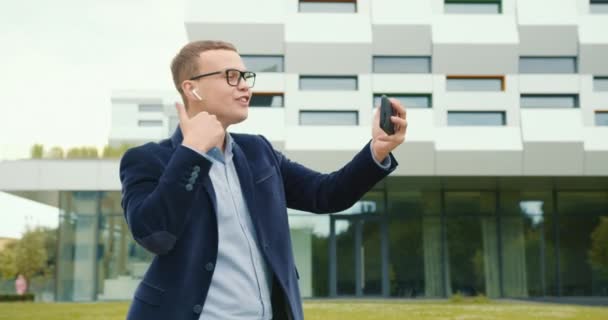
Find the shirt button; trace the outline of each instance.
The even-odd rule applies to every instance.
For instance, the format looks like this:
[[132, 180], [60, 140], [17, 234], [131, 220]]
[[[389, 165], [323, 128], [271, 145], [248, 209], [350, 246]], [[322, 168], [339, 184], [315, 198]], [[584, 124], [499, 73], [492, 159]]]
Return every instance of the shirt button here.
[[192, 184], [187, 184], [185, 188], [186, 188], [187, 191], [192, 191], [193, 187]]
[[202, 307], [201, 305], [197, 304], [195, 306], [194, 304], [193, 311], [194, 313], [199, 314], [201, 313], [203, 308]]
[[205, 269], [208, 271], [212, 271], [214, 267], [214, 264], [210, 262], [205, 265]]

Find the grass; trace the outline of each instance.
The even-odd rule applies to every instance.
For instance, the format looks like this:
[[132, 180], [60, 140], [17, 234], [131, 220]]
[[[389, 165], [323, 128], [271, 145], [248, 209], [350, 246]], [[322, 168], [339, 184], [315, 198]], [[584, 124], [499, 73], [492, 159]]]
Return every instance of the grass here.
[[[472, 320], [476, 319], [491, 320], [573, 319], [582, 320], [608, 319], [608, 307], [589, 307], [521, 302], [498, 302], [492, 301], [482, 302], [465, 299], [459, 302], [441, 301], [381, 300], [313, 300], [304, 302], [305, 315], [307, 320], [324, 320], [341, 319], [364, 320], [385, 320], [408, 319], [425, 320], [429, 319], [438, 320]], [[115, 320], [124, 319], [128, 308], [128, 302], [114, 302], [110, 303], [0, 303], [0, 319], [23, 320], [27, 319], [48, 320], [100, 320], [104, 319]]]

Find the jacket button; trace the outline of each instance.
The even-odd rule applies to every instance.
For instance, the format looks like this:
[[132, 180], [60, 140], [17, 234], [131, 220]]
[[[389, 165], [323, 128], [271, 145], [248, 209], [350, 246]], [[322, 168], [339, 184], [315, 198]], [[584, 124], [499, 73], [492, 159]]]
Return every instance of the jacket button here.
[[212, 271], [214, 267], [214, 264], [210, 262], [205, 265], [205, 269], [208, 271]]
[[194, 184], [196, 180], [196, 177], [191, 177], [188, 182], [190, 183], [188, 184]]
[[192, 184], [187, 184], [185, 188], [186, 188], [187, 191], [192, 191], [193, 187]]
[[200, 174], [196, 171], [193, 171], [191, 175], [191, 178], [195, 178], [196, 179], [199, 175]]
[[197, 304], [195, 306], [194, 304], [193, 311], [194, 313], [199, 314], [201, 313], [203, 308], [202, 307], [201, 305]]
[[193, 171], [195, 172], [199, 172], [200, 170], [200, 166], [196, 165], [193, 167]]

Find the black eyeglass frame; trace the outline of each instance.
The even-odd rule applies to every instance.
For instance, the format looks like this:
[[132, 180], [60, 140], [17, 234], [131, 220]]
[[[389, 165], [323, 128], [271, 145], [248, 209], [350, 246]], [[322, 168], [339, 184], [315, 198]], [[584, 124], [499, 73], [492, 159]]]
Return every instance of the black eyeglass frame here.
[[[247, 77], [252, 76], [253, 78], [253, 84], [248, 88], [253, 88], [255, 84], [256, 77], [256, 73], [251, 71], [243, 71], [236, 69], [229, 68], [229, 69], [222, 70], [198, 75], [190, 78], [189, 80], [193, 81], [198, 80], [202, 78], [218, 74], [224, 73], [226, 81], [228, 85], [236, 87], [240, 84], [241, 79], [247, 82]], [[229, 79], [229, 73], [234, 71], [239, 72], [239, 76], [236, 84], [231, 84]]]

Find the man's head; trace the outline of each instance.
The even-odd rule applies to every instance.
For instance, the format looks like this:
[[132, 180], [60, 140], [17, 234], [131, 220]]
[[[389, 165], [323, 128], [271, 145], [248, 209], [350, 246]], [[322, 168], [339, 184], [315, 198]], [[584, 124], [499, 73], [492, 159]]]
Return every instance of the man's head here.
[[190, 118], [203, 110], [215, 115], [225, 128], [229, 126], [243, 121], [247, 118], [249, 102], [251, 95], [251, 85], [256, 77], [251, 74], [243, 74], [238, 71], [245, 71], [245, 66], [235, 47], [230, 43], [219, 41], [196, 41], [188, 44], [182, 48], [172, 61], [171, 68], [175, 87], [180, 92]]

